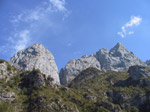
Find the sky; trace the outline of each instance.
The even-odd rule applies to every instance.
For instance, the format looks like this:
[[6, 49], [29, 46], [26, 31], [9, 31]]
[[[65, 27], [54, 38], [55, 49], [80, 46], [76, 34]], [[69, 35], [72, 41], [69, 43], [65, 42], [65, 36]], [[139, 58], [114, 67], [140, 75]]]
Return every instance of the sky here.
[[24, 49], [35, 43], [39, 43], [44, 45], [48, 49], [51, 51], [55, 58], [56, 63], [60, 71], [70, 59], [79, 58], [84, 55], [89, 55], [97, 51], [102, 48], [106, 48], [109, 49], [116, 45], [117, 42], [121, 42], [128, 50], [134, 52], [134, 54], [144, 61], [150, 58], [150, 0], [0, 0], [0, 59], [9, 60], [14, 54], [20, 50]]

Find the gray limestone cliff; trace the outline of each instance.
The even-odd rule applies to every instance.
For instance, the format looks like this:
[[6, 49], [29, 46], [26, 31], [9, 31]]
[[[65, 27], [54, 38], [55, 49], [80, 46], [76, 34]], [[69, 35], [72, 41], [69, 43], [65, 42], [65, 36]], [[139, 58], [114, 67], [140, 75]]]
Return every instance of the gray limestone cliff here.
[[67, 65], [66, 65], [64, 69], [61, 69], [60, 74], [60, 80], [61, 84], [66, 84], [66, 83], [71, 81], [72, 80], [82, 71], [90, 67], [95, 67], [93, 68], [101, 69], [101, 66], [99, 62], [95, 57], [94, 55], [88, 56], [84, 55], [86, 56], [83, 56], [79, 59], [73, 59], [69, 61]]
[[20, 70], [27, 71], [32, 71], [35, 67], [35, 69], [39, 69], [42, 73], [46, 75], [47, 78], [49, 75], [54, 79], [54, 83], [59, 84], [60, 84], [59, 76], [58, 73], [58, 69], [55, 62], [54, 57], [51, 52], [47, 49], [41, 44], [34, 44], [32, 45], [26, 49], [24, 50], [22, 50], [18, 52], [10, 59], [9, 63], [15, 67], [16, 68]]
[[96, 56], [100, 63], [102, 68], [102, 70], [107, 71], [113, 70], [114, 71], [121, 71], [126, 69], [130, 67], [130, 66], [137, 65], [145, 65], [143, 61], [140, 60], [137, 56], [133, 54], [133, 52], [128, 51], [121, 43], [117, 43], [112, 49], [111, 48], [109, 52], [107, 49], [102, 49], [97, 52], [95, 56]]
[[142, 61], [135, 55], [131, 52], [126, 49], [121, 43], [117, 43], [110, 51], [106, 49], [101, 49], [97, 52], [89, 56], [84, 56], [79, 59], [73, 59], [69, 61], [65, 67], [66, 68], [61, 69], [60, 74], [60, 80], [61, 84], [65, 84], [69, 82], [75, 78], [80, 72], [90, 67], [94, 67], [100, 70], [107, 71], [112, 71], [110, 70], [117, 71], [121, 71], [126, 69], [130, 67], [131, 66], [136, 65], [140, 65], [145, 66], [146, 64]]

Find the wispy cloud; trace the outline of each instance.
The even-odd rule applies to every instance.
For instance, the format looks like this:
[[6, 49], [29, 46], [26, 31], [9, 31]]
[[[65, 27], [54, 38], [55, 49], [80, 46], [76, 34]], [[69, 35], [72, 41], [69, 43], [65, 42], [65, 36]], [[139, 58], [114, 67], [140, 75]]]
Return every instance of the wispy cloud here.
[[[20, 50], [24, 49], [30, 44], [31, 44], [36, 40], [35, 35], [42, 33], [42, 30], [51, 30], [55, 29], [56, 26], [60, 26], [55, 24], [57, 24], [56, 19], [60, 18], [61, 17], [63, 22], [65, 16], [69, 14], [69, 12], [65, 6], [66, 3], [65, 0], [43, 0], [39, 5], [34, 8], [29, 10], [30, 9], [25, 10], [19, 14], [12, 17], [11, 18], [10, 23], [12, 26], [14, 30], [12, 31], [10, 35], [7, 39], [7, 43], [3, 46], [0, 46], [6, 49], [7, 49], [9, 45], [9, 49], [11, 50], [13, 54], [14, 53]], [[58, 18], [58, 14], [60, 15]]]
[[[14, 33], [13, 37], [9, 37], [9, 42], [12, 42], [10, 43], [14, 45], [13, 46], [12, 45], [13, 49], [15, 49], [15, 53], [16, 52], [25, 48], [29, 42], [30, 40], [30, 31], [28, 30], [24, 30], [19, 32]], [[17, 40], [18, 39], [20, 40]]]
[[142, 18], [140, 17], [132, 16], [130, 21], [128, 22], [123, 26], [121, 28], [122, 31], [117, 33], [119, 34], [117, 35], [119, 35], [123, 38], [128, 34], [129, 35], [134, 34], [134, 31], [128, 31], [128, 28], [132, 28], [131, 27], [140, 25], [141, 21], [142, 23]]
[[133, 33], [135, 32], [131, 31], [127, 33], [130, 35], [135, 34]]
[[65, 0], [49, 0], [57, 10], [62, 11], [66, 11], [67, 9], [65, 7]]

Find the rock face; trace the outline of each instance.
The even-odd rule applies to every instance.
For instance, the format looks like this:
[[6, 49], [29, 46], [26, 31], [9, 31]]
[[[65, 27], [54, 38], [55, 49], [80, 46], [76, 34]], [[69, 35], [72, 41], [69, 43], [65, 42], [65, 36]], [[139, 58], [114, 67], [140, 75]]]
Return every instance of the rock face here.
[[74, 59], [69, 61], [65, 67], [64, 69], [61, 69], [60, 74], [60, 78], [61, 84], [65, 84], [69, 82], [75, 78], [80, 72], [90, 67], [94, 67], [100, 70], [107, 71], [112, 71], [110, 70], [117, 71], [121, 71], [126, 69], [130, 67], [131, 66], [136, 65], [140, 65], [144, 66], [147, 65], [143, 62], [135, 55], [131, 52], [126, 49], [121, 43], [117, 43], [110, 51], [106, 49], [101, 49], [97, 52], [89, 56], [84, 56], [79, 59]]
[[149, 67], [150, 65], [150, 60], [147, 60], [146, 63]]
[[85, 82], [92, 79], [97, 76], [102, 74], [101, 71], [95, 68], [87, 68], [87, 69], [82, 71], [78, 76], [74, 78], [68, 86], [72, 88], [75, 87], [76, 87]]
[[96, 56], [100, 63], [102, 68], [102, 70], [107, 71], [113, 70], [114, 71], [121, 71], [126, 69], [133, 65], [145, 65], [144, 62], [143, 62], [135, 55], [131, 52], [126, 49], [121, 43], [117, 43], [117, 45], [116, 45], [109, 51], [106, 49], [102, 49], [96, 53]]
[[12, 67], [8, 64], [9, 63], [3, 60], [0, 60], [0, 79], [6, 79], [6, 82], [18, 72]]
[[141, 78], [145, 79], [143, 78], [149, 78], [150, 76], [150, 71], [146, 70], [146, 67], [135, 65], [137, 66], [133, 66], [129, 68], [129, 72], [128, 70], [130, 77], [131, 75], [132, 80], [140, 80]]
[[24, 72], [26, 73], [21, 74], [22, 78], [22, 79], [21, 87], [24, 88], [22, 87], [31, 88], [38, 86], [36, 87], [43, 87], [48, 86], [53, 88], [58, 86], [53, 83], [54, 79], [49, 75], [47, 78], [46, 75], [41, 73], [40, 70], [36, 69], [38, 70], [34, 70], [28, 73]]
[[86, 69], [90, 67], [95, 67], [93, 68], [101, 69], [100, 63], [99, 62], [94, 55], [88, 56], [84, 55], [86, 56], [83, 56], [79, 59], [73, 59], [69, 61], [69, 62], [64, 69], [61, 69], [60, 74], [60, 78], [61, 84], [67, 84], [65, 83], [69, 82], [75, 78], [81, 71]]
[[24, 50], [22, 50], [18, 52], [10, 59], [9, 63], [15, 67], [15, 68], [25, 71], [31, 71], [34, 69], [32, 68], [38, 69], [44, 74], [45, 74], [47, 78], [49, 75], [54, 79], [54, 83], [59, 84], [60, 84], [58, 72], [58, 68], [57, 67], [53, 56], [51, 52], [42, 45], [40, 44], [35, 44], [31, 45], [31, 46]]

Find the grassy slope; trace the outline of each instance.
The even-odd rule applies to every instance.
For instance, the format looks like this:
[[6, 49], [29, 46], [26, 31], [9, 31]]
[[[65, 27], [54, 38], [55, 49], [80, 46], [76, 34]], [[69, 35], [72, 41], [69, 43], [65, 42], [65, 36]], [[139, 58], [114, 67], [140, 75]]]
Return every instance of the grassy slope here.
[[112, 98], [107, 95], [107, 92], [118, 91], [119, 91], [121, 95], [125, 95], [127, 94], [132, 97], [131, 98], [126, 100], [132, 100], [133, 97], [133, 100], [135, 95], [138, 91], [138, 95], [143, 94], [145, 94], [150, 91], [149, 87], [129, 86], [114, 86], [114, 84], [121, 80], [125, 80], [130, 77], [129, 76], [126, 72], [111, 72], [103, 73], [99, 71], [97, 71], [99, 75], [95, 76], [92, 80], [87, 80], [79, 85], [73, 88], [69, 88], [65, 86], [61, 86], [58, 88], [52, 88], [47, 86], [45, 87], [32, 87], [32, 92], [28, 95], [29, 88], [20, 88], [19, 84], [20, 85], [22, 77], [20, 72], [14, 76], [11, 80], [6, 83], [5, 80], [0, 80], [0, 88], [6, 91], [13, 91], [16, 95], [16, 100], [12, 103], [7, 103], [9, 102], [4, 103], [0, 102], [0, 112], [4, 112], [9, 110], [17, 112], [21, 111], [25, 112], [29, 111], [30, 112], [64, 112], [62, 111], [71, 112], [77, 112], [78, 109], [81, 112], [111, 112], [112, 110], [103, 106], [101, 102], [106, 102], [113, 103], [116, 109], [117, 108], [121, 108], [125, 112], [138, 112], [138, 108], [134, 106], [132, 106], [128, 108], [124, 107], [124, 103], [115, 103]]

